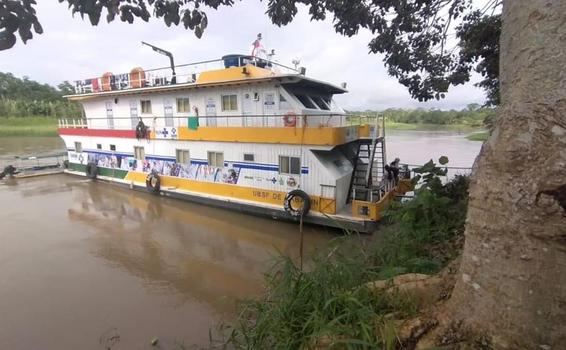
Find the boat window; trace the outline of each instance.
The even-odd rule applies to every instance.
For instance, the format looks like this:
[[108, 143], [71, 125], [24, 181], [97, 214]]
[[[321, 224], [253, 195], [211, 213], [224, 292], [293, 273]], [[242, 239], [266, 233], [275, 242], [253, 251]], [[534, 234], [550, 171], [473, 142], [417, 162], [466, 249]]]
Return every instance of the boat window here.
[[109, 146], [111, 151], [115, 151], [116, 150], [116, 146], [115, 145], [111, 145]]
[[329, 105], [324, 101], [322, 97], [318, 96], [311, 96], [311, 98], [318, 107], [322, 110], [330, 110]]
[[190, 157], [189, 150], [176, 149], [176, 162], [179, 164], [190, 164]]
[[145, 154], [144, 147], [136, 146], [134, 146], [134, 156], [136, 160], [145, 160]]
[[309, 98], [308, 96], [299, 94], [295, 94], [295, 95], [304, 106], [304, 107], [312, 109], [317, 109], [317, 108], [314, 104]]
[[235, 111], [238, 109], [237, 104], [237, 95], [233, 94], [235, 95], [222, 95], [221, 97], [222, 111]]
[[244, 153], [244, 161], [253, 162], [255, 161], [255, 157], [254, 154], [248, 153]]
[[176, 102], [177, 106], [177, 112], [180, 113], [189, 113], [190, 111], [189, 98], [177, 98]]
[[82, 152], [82, 143], [80, 142], [74, 142], [75, 146], [75, 152], [80, 153]]
[[152, 113], [151, 100], [142, 100], [141, 103], [141, 112], [145, 114], [149, 114]]
[[301, 168], [300, 163], [300, 157], [279, 156], [279, 173], [284, 174], [292, 174], [299, 175], [300, 173]]
[[208, 151], [208, 165], [215, 167], [223, 167], [224, 165], [224, 157], [222, 152], [220, 152]]
[[97, 149], [102, 149], [102, 145], [100, 144], [95, 145], [97, 146]]

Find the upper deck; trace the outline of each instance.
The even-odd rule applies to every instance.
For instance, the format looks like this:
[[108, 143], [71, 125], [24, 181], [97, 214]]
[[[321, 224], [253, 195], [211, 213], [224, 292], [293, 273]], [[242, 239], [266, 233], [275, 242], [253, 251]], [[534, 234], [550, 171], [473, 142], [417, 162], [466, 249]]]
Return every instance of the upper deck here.
[[115, 74], [108, 72], [99, 77], [80, 80], [74, 82], [75, 94], [66, 96], [69, 100], [82, 100], [104, 96], [112, 96], [139, 93], [163, 92], [193, 89], [231, 84], [254, 82], [270, 82], [275, 81], [286, 84], [319, 89], [331, 94], [347, 92], [344, 88], [314, 79], [305, 77], [305, 68], [292, 68], [270, 60], [243, 55], [228, 55], [218, 59], [184, 64], [173, 67], [166, 67], [151, 69], [134, 68], [128, 73]]
[[[136, 128], [140, 122], [151, 132], [151, 139], [165, 139], [318, 145], [323, 146], [334, 146], [372, 135], [369, 126], [358, 123], [334, 102], [333, 95], [346, 92], [345, 88], [306, 77], [304, 68], [296, 69], [267, 60], [241, 55], [228, 55], [219, 60], [204, 61], [174, 67], [145, 70], [136, 67], [129, 73], [114, 75], [108, 72], [101, 77], [74, 82], [76, 93], [67, 97], [82, 103], [85, 114], [81, 119], [60, 122], [60, 134], [105, 137], [135, 137]], [[369, 121], [372, 129], [375, 122]]]

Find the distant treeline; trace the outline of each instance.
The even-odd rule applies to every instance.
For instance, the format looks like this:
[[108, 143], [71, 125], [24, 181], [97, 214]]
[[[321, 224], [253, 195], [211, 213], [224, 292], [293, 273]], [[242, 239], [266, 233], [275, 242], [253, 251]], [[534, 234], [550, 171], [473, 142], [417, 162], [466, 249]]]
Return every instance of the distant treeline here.
[[67, 101], [63, 96], [74, 92], [73, 86], [68, 82], [63, 82], [56, 88], [47, 84], [41, 84], [26, 77], [22, 79], [16, 77], [9, 73], [0, 73], [0, 118], [13, 117], [57, 117], [61, 118], [72, 117], [79, 117], [82, 113], [82, 109], [79, 104]]
[[391, 108], [380, 112], [368, 111], [355, 113], [380, 113], [384, 115], [388, 121], [397, 123], [420, 124], [462, 125], [490, 127], [496, 113], [496, 109], [482, 106], [478, 104], [470, 104], [462, 110], [449, 110], [427, 109], [422, 108], [414, 109], [401, 109]]

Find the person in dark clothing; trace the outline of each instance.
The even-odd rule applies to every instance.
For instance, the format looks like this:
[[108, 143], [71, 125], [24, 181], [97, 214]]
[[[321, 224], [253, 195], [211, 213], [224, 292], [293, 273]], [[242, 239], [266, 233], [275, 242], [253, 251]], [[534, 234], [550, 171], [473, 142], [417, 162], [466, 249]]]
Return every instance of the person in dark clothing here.
[[399, 164], [400, 160], [399, 158], [395, 158], [395, 160], [388, 165], [385, 165], [385, 170], [387, 173], [387, 179], [397, 185], [399, 180], [399, 170], [400, 172]]

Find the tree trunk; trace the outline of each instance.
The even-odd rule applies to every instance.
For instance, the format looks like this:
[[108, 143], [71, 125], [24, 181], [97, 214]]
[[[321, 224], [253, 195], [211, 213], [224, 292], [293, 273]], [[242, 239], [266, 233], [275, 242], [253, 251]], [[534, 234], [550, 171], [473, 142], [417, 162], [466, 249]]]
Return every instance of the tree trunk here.
[[448, 307], [454, 320], [463, 320], [464, 324], [490, 334], [496, 348], [523, 349], [566, 349], [566, 0], [505, 0], [503, 7], [503, 23], [501, 39], [501, 89], [502, 103], [494, 132], [484, 145], [476, 164], [470, 191], [470, 201], [465, 234], [466, 240], [458, 279]]

